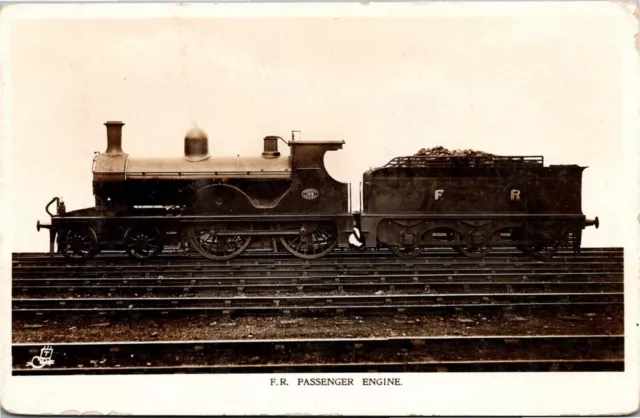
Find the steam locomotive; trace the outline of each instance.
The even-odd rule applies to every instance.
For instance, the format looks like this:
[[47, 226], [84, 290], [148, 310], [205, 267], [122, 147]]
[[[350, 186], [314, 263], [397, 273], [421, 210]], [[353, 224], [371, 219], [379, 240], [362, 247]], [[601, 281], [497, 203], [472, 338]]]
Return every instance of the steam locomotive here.
[[[335, 181], [327, 171], [323, 162], [326, 152], [341, 149], [345, 141], [288, 141], [276, 136], [265, 136], [263, 155], [254, 157], [218, 157], [209, 155], [207, 135], [200, 129], [191, 129], [184, 138], [184, 157], [169, 159], [133, 158], [122, 150], [122, 122], [107, 122], [107, 150], [95, 156], [92, 164], [95, 207], [68, 211], [60, 198], [51, 199], [45, 209], [52, 219], [49, 224], [37, 223], [37, 229], [49, 229], [50, 254], [60, 253], [68, 259], [87, 260], [105, 249], [124, 251], [133, 258], [142, 260], [157, 256], [167, 244], [196, 252], [211, 260], [229, 260], [250, 249], [273, 251], [283, 248], [295, 256], [305, 259], [321, 258], [337, 248], [388, 249], [400, 257], [415, 257], [429, 247], [450, 248], [467, 257], [483, 257], [496, 247], [513, 247], [540, 258], [551, 258], [562, 246], [571, 246], [579, 253], [582, 229], [590, 225], [599, 226], [599, 219], [587, 220], [581, 210], [582, 167], [575, 165], [544, 166], [543, 157], [501, 156], [458, 156], [436, 157], [421, 155], [394, 158], [385, 166], [364, 172], [360, 190], [361, 211], [351, 211], [351, 185]], [[290, 157], [281, 156], [277, 146], [280, 140], [290, 147]], [[49, 211], [55, 202], [55, 213]]]

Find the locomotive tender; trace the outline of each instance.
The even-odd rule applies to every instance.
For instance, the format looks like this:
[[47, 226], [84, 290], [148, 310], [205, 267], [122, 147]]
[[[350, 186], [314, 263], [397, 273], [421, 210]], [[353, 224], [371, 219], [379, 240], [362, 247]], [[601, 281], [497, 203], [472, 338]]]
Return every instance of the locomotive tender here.
[[[215, 260], [228, 260], [248, 249], [277, 250], [279, 245], [297, 257], [311, 259], [323, 257], [336, 248], [359, 247], [363, 249], [387, 247], [400, 257], [414, 257], [427, 247], [450, 247], [469, 257], [483, 257], [496, 247], [515, 247], [537, 256], [550, 257], [562, 246], [569, 245], [579, 252], [582, 229], [599, 223], [598, 218], [587, 220], [581, 210], [582, 167], [576, 165], [544, 166], [542, 157], [436, 157], [424, 156], [396, 157], [385, 166], [365, 172], [361, 189], [361, 211], [352, 213], [350, 185], [336, 181], [328, 173], [324, 164], [325, 152], [341, 149], [345, 141], [286, 141], [276, 136], [264, 137], [264, 152], [258, 157], [219, 157], [209, 155], [207, 135], [199, 129], [191, 129], [185, 137], [184, 157], [169, 159], [134, 158], [122, 151], [122, 122], [107, 122], [107, 150], [95, 156], [93, 166], [94, 207], [67, 212], [62, 200], [56, 197], [45, 207], [52, 221], [36, 227], [50, 229], [50, 253], [58, 252], [70, 259], [87, 260], [106, 248], [123, 250], [135, 259], [147, 259], [160, 253], [166, 245], [178, 245], [185, 249], [192, 248], [204, 257]], [[283, 141], [291, 148], [290, 157], [280, 156], [278, 141]], [[49, 212], [52, 203], [56, 203], [56, 213]]]

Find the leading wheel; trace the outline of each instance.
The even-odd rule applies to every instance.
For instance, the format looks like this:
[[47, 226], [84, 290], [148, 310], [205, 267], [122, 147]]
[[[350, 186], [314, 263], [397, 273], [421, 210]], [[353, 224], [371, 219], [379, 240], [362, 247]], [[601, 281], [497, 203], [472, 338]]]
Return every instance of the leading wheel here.
[[248, 247], [251, 242], [252, 237], [241, 234], [242, 229], [236, 228], [230, 228], [223, 224], [199, 226], [188, 227], [187, 236], [190, 244], [199, 254], [206, 258], [220, 261], [232, 259], [242, 253]]
[[299, 230], [297, 235], [287, 235], [280, 238], [282, 244], [288, 252], [302, 259], [315, 259], [323, 257], [331, 252], [337, 245], [337, 229], [333, 223], [327, 223], [325, 224], [304, 224], [300, 227], [295, 227]]
[[148, 259], [155, 256], [161, 252], [163, 248], [162, 236], [159, 230], [155, 228], [131, 228], [125, 233], [124, 242], [125, 249], [128, 255], [132, 258], [140, 260]]
[[59, 240], [59, 250], [66, 259], [79, 261], [89, 259], [97, 253], [97, 236], [94, 230], [90, 226], [85, 228], [76, 228], [63, 232]]

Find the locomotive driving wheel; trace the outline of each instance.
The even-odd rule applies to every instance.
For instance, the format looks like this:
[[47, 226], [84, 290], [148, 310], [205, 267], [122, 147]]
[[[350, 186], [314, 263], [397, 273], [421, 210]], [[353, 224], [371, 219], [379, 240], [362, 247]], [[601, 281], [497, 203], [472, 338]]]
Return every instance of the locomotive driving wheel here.
[[285, 249], [295, 256], [304, 259], [315, 259], [320, 258], [330, 253], [337, 245], [337, 229], [333, 223], [320, 224], [310, 223], [306, 223], [298, 228], [298, 234], [282, 236], [280, 240]]
[[219, 261], [232, 259], [242, 253], [248, 247], [251, 242], [252, 237], [240, 234], [241, 228], [231, 228], [224, 224], [193, 226], [188, 228], [187, 235], [189, 242], [198, 253], [206, 258]]
[[155, 228], [130, 228], [125, 234], [124, 241], [125, 249], [128, 255], [132, 258], [140, 260], [148, 259], [155, 256], [161, 252], [163, 248], [162, 237], [160, 231]]
[[74, 228], [61, 233], [58, 244], [59, 244], [59, 251], [65, 258], [76, 261], [89, 259], [96, 254], [98, 249], [97, 242], [97, 236], [93, 228], [89, 227], [85, 228]]

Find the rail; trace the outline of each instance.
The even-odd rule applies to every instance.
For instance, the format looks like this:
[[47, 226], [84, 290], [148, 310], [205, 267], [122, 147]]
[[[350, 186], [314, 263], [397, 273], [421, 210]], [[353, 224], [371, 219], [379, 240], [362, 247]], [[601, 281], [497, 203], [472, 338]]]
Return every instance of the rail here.
[[[329, 339], [244, 340], [139, 342], [63, 343], [16, 344], [12, 346], [13, 375], [111, 374], [158, 373], [212, 373], [339, 372], [357, 371], [398, 372], [539, 371], [557, 371], [624, 370], [624, 335], [516, 335], [512, 336], [451, 336]], [[47, 347], [47, 357], [54, 362], [41, 367], [38, 358], [43, 347]]]

